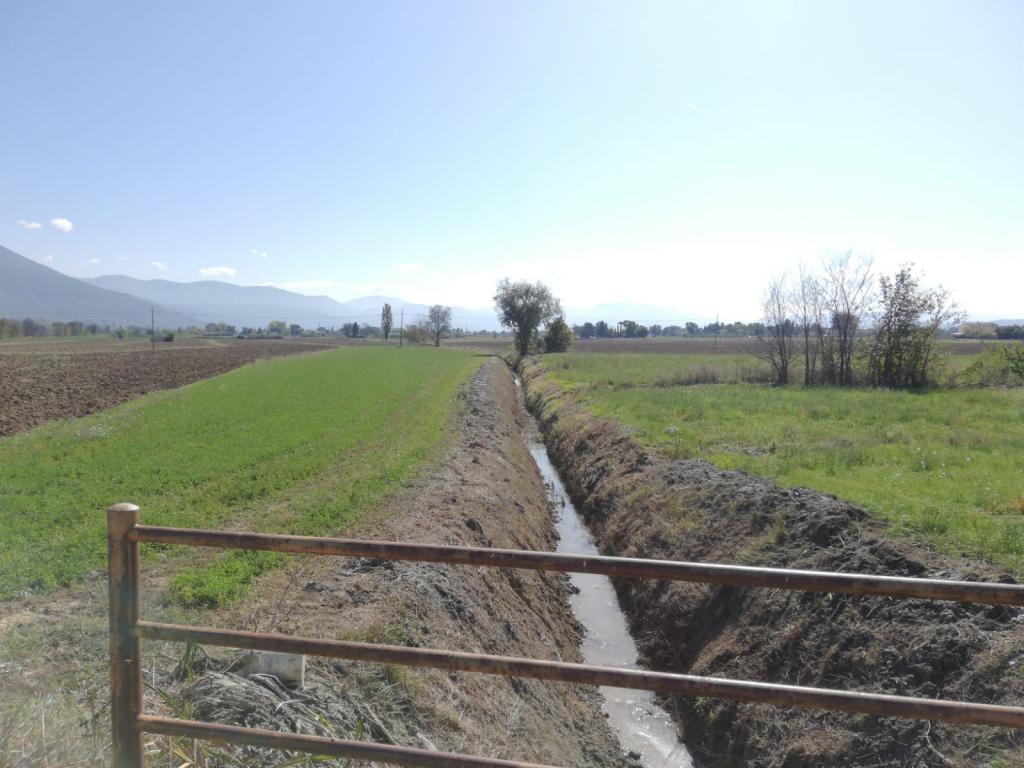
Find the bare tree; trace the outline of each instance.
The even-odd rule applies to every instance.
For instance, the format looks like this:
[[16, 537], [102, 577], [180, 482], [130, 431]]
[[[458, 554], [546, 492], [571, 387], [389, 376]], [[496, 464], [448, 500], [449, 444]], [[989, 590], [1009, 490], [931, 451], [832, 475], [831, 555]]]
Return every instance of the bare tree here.
[[435, 305], [430, 308], [428, 318], [428, 324], [432, 334], [435, 339], [435, 346], [439, 346], [442, 334], [451, 331], [451, 318], [452, 314], [451, 307], [440, 305]]
[[874, 299], [872, 266], [871, 259], [864, 257], [855, 257], [851, 250], [826, 259], [824, 266], [823, 285], [825, 308], [828, 315], [829, 327], [823, 336], [822, 355], [822, 377], [825, 384], [843, 386], [852, 386], [854, 382], [853, 367], [853, 356], [858, 332]]
[[794, 337], [795, 325], [789, 314], [789, 293], [786, 275], [772, 278], [766, 291], [763, 306], [763, 321], [765, 327], [763, 333], [759, 338], [763, 345], [760, 357], [768, 362], [774, 370], [777, 385], [784, 386], [789, 383], [789, 370], [794, 350]]
[[793, 315], [802, 339], [804, 363], [804, 385], [810, 387], [817, 381], [817, 365], [823, 341], [823, 291], [821, 281], [801, 263], [797, 284], [793, 290], [790, 299]]

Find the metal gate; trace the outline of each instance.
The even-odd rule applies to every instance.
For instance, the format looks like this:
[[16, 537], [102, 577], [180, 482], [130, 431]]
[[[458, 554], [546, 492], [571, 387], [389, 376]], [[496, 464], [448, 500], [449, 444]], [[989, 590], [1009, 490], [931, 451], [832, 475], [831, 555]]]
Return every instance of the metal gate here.
[[150, 733], [229, 742], [406, 766], [483, 766], [513, 768], [553, 768], [529, 763], [144, 715], [141, 640], [147, 639], [315, 655], [359, 661], [654, 691], [659, 693], [717, 698], [876, 715], [1024, 729], [1024, 708], [815, 688], [441, 650], [295, 637], [283, 635], [144, 622], [140, 615], [140, 542], [292, 553], [429, 562], [484, 567], [601, 574], [616, 577], [680, 581], [731, 586], [1024, 606], [1024, 585], [954, 581], [499, 549], [169, 528], [140, 525], [138, 506], [120, 503], [108, 509], [109, 616], [110, 626], [112, 735], [115, 768], [143, 767], [143, 734]]

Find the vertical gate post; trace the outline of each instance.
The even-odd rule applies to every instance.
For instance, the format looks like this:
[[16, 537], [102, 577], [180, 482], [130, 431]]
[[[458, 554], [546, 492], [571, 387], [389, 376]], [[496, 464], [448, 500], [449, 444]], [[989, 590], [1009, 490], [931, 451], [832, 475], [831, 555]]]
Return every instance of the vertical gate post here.
[[143, 768], [143, 744], [138, 719], [142, 712], [143, 684], [140, 641], [133, 633], [140, 614], [139, 582], [140, 578], [139, 543], [128, 536], [139, 519], [139, 508], [132, 504], [121, 503], [107, 509], [108, 535], [108, 584], [110, 639], [111, 711], [114, 768]]

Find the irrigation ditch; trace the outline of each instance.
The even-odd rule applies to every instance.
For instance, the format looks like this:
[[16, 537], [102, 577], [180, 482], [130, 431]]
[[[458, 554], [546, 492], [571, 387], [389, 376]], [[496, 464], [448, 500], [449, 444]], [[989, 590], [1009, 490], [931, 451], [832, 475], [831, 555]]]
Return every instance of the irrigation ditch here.
[[[674, 583], [619, 580], [614, 585], [644, 666], [660, 670], [778, 683], [1015, 705], [1024, 703], [1024, 612], [1017, 608]], [[642, 447], [622, 426], [590, 415], [580, 400], [551, 380], [539, 360], [527, 359], [518, 364], [528, 409], [537, 419], [546, 448], [600, 552], [622, 556], [967, 580], [1013, 581], [1012, 577], [984, 561], [938, 553], [916, 541], [895, 536], [863, 509], [809, 489], [784, 489], [767, 479], [693, 460], [669, 460]], [[661, 702], [674, 715], [697, 764], [710, 767], [807, 768], [814, 766], [1008, 766], [1024, 764], [1024, 738], [1014, 731], [784, 708], [720, 700], [677, 698]]]

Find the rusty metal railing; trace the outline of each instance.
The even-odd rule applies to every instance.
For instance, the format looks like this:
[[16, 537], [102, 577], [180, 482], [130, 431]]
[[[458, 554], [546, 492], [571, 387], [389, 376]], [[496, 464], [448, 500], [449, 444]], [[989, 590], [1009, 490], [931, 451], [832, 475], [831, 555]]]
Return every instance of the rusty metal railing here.
[[721, 585], [1024, 606], [1024, 585], [923, 579], [497, 549], [154, 527], [138, 525], [139, 507], [121, 503], [108, 509], [108, 538], [111, 660], [112, 730], [115, 768], [142, 768], [144, 732], [230, 742], [407, 766], [478, 766], [530, 768], [552, 768], [529, 763], [150, 716], [143, 714], [141, 640], [146, 639], [306, 654], [353, 660], [613, 687], [906, 718], [1024, 729], [1024, 707], [1017, 707], [814, 688], [452, 651], [294, 637], [285, 635], [171, 625], [140, 620], [140, 542], [443, 563], [447, 564], [602, 574], [619, 577], [684, 581]]

